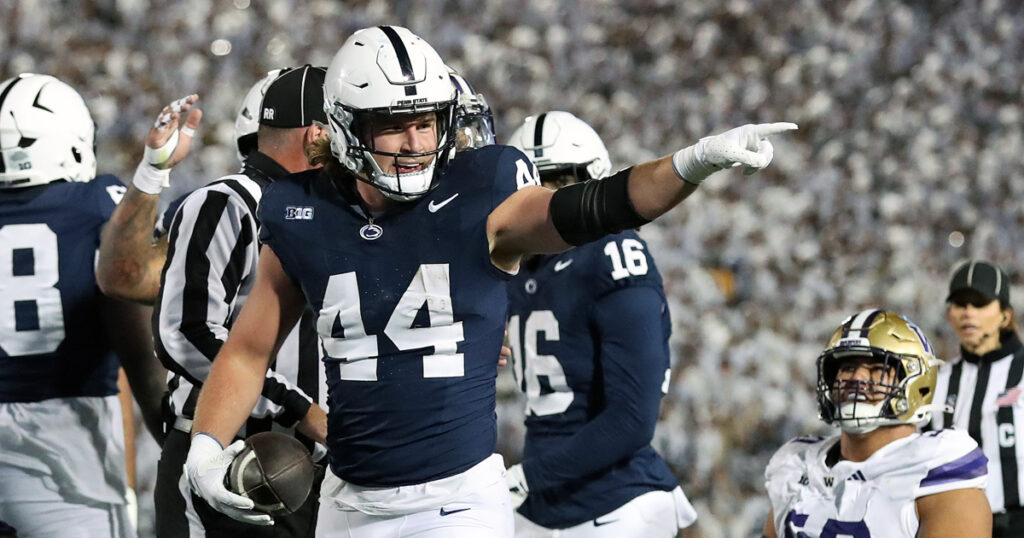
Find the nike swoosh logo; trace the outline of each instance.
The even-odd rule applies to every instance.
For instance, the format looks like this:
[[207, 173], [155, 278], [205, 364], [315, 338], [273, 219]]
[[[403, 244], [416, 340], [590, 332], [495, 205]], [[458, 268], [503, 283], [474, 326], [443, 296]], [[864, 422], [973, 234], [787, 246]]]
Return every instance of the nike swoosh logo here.
[[460, 193], [456, 193], [448, 198], [440, 202], [436, 202], [432, 201], [428, 203], [428, 210], [432, 213], [434, 213], [455, 199]]
[[447, 511], [442, 507], [440, 510], [440, 516], [447, 516], [453, 514], [470, 510], [471, 508], [456, 509], [454, 510]]
[[563, 270], [573, 263], [573, 259], [569, 259], [567, 260], [562, 260], [555, 263], [554, 267], [554, 271], [559, 272]]
[[613, 523], [618, 521], [618, 519], [609, 520], [605, 521], [600, 521], [596, 518], [593, 522], [593, 525], [596, 527], [605, 525]]

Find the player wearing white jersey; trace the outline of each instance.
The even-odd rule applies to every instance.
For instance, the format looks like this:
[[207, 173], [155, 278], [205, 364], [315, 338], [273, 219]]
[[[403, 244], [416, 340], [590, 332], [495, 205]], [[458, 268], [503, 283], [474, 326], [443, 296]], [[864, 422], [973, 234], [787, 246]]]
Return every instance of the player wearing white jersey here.
[[818, 538], [848, 536], [854, 538], [885, 537], [902, 538], [952, 536], [990, 536], [992, 518], [983, 492], [987, 478], [987, 459], [967, 433], [949, 430], [917, 434], [915, 426], [930, 419], [938, 363], [926, 338], [915, 325], [896, 313], [868, 309], [846, 319], [833, 334], [817, 362], [819, 411], [823, 421], [840, 426], [841, 434], [831, 437], [803, 437], [792, 440], [777, 451], [766, 468], [766, 487], [772, 507], [762, 532], [769, 538], [790, 537]]

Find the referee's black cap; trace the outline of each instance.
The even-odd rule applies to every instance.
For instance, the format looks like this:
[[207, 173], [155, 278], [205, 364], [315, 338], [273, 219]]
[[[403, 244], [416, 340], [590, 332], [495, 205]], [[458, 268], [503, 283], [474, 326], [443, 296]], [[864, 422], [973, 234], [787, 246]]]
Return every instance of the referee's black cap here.
[[268, 86], [262, 102], [259, 124], [279, 128], [297, 128], [312, 125], [314, 121], [326, 123], [327, 119], [323, 108], [324, 98], [323, 87], [327, 69], [308, 65], [286, 70]]
[[980, 260], [970, 260], [960, 265], [954, 272], [949, 285], [949, 294], [946, 299], [948, 303], [957, 293], [964, 291], [971, 291], [976, 292], [990, 301], [999, 300], [1001, 305], [1010, 306], [1010, 282], [1006, 273], [999, 267], [989, 262]]

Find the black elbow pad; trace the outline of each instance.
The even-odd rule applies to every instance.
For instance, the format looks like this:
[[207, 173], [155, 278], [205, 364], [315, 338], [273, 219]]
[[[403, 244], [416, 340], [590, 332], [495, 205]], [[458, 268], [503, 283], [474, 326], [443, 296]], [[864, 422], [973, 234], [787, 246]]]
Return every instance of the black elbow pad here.
[[651, 221], [639, 215], [635, 209], [628, 193], [628, 180], [632, 167], [620, 171], [608, 178], [577, 183], [558, 189], [552, 197], [549, 210], [554, 226], [564, 241], [572, 245], [578, 246], [598, 239], [607, 235], [638, 227]]

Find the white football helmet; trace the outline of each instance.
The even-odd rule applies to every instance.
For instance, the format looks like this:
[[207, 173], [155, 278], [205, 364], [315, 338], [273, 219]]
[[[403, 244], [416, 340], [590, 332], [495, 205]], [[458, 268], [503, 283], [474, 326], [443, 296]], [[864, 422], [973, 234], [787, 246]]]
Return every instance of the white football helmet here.
[[250, 153], [258, 148], [257, 133], [259, 125], [259, 112], [263, 98], [270, 83], [286, 70], [275, 69], [268, 72], [266, 76], [255, 83], [246, 94], [241, 107], [236, 117], [235, 123], [236, 155], [243, 164]]
[[[405, 28], [394, 26], [380, 26], [361, 30], [352, 35], [337, 52], [328, 67], [325, 84], [325, 107], [331, 139], [332, 155], [360, 179], [378, 188], [388, 197], [401, 202], [419, 198], [432, 188], [454, 152], [456, 139], [452, 134], [457, 93], [449, 78], [448, 69], [437, 53], [428, 43]], [[372, 139], [364, 140], [364, 129], [377, 119], [398, 115], [424, 114], [431, 112], [437, 115], [437, 149], [415, 154], [392, 153], [375, 150]], [[391, 158], [433, 156], [429, 164], [414, 173], [385, 174], [373, 158], [373, 154], [386, 156]]]
[[455, 87], [458, 95], [455, 125], [457, 150], [482, 147], [495, 144], [493, 114], [483, 95], [476, 92], [466, 79], [450, 68], [449, 72], [452, 83]]
[[524, 122], [511, 136], [508, 144], [522, 150], [533, 162], [537, 167], [543, 180], [547, 177], [549, 181], [574, 175], [576, 181], [583, 181], [605, 177], [611, 172], [611, 164], [608, 152], [599, 135], [586, 123], [569, 112], [559, 111], [551, 111], [535, 116], [527, 117]]
[[74, 89], [52, 76], [25, 73], [0, 83], [0, 188], [18, 188], [41, 185], [60, 180], [83, 182], [91, 181], [96, 176], [95, 140], [95, 126], [84, 100]]

